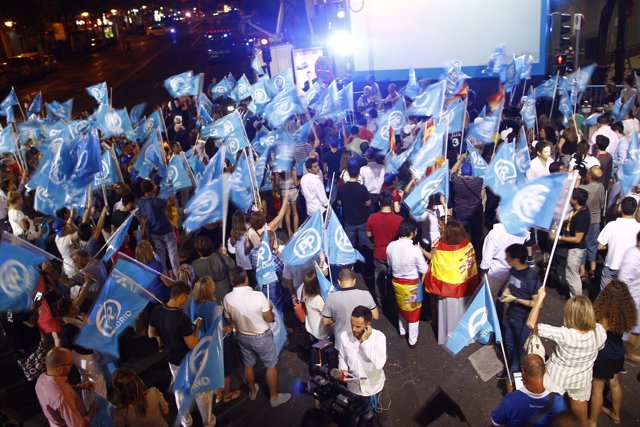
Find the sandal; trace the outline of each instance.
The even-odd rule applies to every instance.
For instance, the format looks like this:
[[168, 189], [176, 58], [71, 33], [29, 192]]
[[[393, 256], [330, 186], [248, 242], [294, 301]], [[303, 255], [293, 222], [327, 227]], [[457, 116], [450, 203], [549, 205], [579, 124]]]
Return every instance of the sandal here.
[[227, 403], [231, 401], [236, 399], [241, 396], [241, 391], [239, 390], [234, 390], [229, 393], [229, 394], [224, 396], [223, 399], [223, 403]]
[[617, 425], [621, 424], [621, 420], [619, 416], [615, 416], [612, 410], [608, 408], [603, 406], [602, 408], [602, 412], [608, 416], [612, 421], [613, 423]]
[[221, 392], [217, 393], [218, 392], [214, 393], [215, 399], [215, 404], [218, 404], [222, 402], [223, 400], [223, 396]]

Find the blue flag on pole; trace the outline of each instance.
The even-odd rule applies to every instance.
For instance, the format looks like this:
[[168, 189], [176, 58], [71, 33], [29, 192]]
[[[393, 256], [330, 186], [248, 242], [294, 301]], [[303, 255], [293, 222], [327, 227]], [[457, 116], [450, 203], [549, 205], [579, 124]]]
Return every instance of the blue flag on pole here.
[[510, 234], [523, 236], [528, 229], [533, 227], [548, 230], [554, 218], [554, 214], [563, 190], [569, 181], [570, 175], [566, 173], [558, 173], [541, 177], [518, 186], [508, 185], [509, 191], [504, 191], [501, 195], [501, 200], [499, 208], [500, 220]]
[[597, 123], [597, 119], [605, 113], [594, 113], [590, 115], [583, 121], [583, 126], [595, 126]]
[[161, 182], [158, 196], [163, 199], [166, 199], [181, 189], [191, 187], [192, 185], [190, 177], [188, 173], [184, 158], [179, 155], [174, 155], [168, 164], [166, 174]]
[[140, 122], [147, 104], [148, 103], [144, 102], [142, 103], [136, 104], [136, 105], [132, 107], [130, 112], [129, 113], [130, 120], [132, 124], [132, 125], [136, 125]]
[[471, 304], [446, 342], [444, 346], [456, 356], [466, 345], [468, 345], [473, 339], [482, 344], [487, 344], [494, 334], [496, 343], [502, 343], [502, 336], [499, 322], [495, 306], [492, 298], [486, 276], [485, 277], [482, 284]]
[[409, 69], [409, 75], [407, 83], [405, 87], [401, 90], [402, 94], [412, 100], [414, 100], [422, 91], [422, 89], [418, 83], [415, 70], [412, 66]]
[[378, 120], [379, 127], [375, 133], [370, 145], [371, 147], [376, 149], [385, 155], [389, 150], [390, 127], [395, 130], [400, 130], [407, 122], [407, 118], [405, 112], [404, 100], [401, 99], [387, 112]]
[[623, 104], [621, 95], [614, 103], [612, 107], [612, 114], [615, 120], [622, 121], [628, 114], [631, 106], [631, 102], [634, 101], [635, 97], [631, 97]]
[[108, 91], [106, 82], [102, 82], [88, 87], [86, 88], [86, 92], [97, 101], [100, 105], [104, 105], [109, 104]]
[[569, 93], [566, 91], [562, 91], [558, 109], [563, 116], [563, 122], [566, 126], [573, 113], [573, 106], [571, 102]]
[[70, 99], [62, 103], [55, 101], [50, 102], [52, 103], [46, 103], [47, 114], [47, 118], [52, 119], [60, 119], [65, 121], [69, 121], [71, 117], [73, 104], [73, 99]]
[[277, 269], [273, 257], [268, 236], [268, 232], [264, 231], [263, 234], [260, 245], [257, 249], [258, 253], [257, 255], [256, 272], [256, 280], [259, 286], [263, 286], [278, 282], [278, 278], [276, 273]]
[[6, 110], [10, 107], [12, 107], [18, 105], [19, 103], [16, 93], [13, 87], [11, 87], [10, 91], [8, 94], [0, 104], [0, 110]]
[[206, 167], [203, 171], [201, 179], [198, 184], [197, 189], [205, 185], [211, 181], [220, 177], [224, 171], [226, 153], [226, 149], [223, 144], [216, 153], [209, 161]]
[[133, 218], [138, 209], [134, 209], [127, 218], [117, 229], [110, 237], [107, 243], [105, 254], [102, 259], [103, 262], [107, 263], [120, 248], [124, 242], [125, 238], [127, 235]]
[[525, 174], [530, 167], [530, 157], [526, 135], [524, 128], [525, 127], [521, 127], [516, 143], [515, 150], [515, 162], [517, 174], [517, 182], [519, 183], [524, 182], [525, 178]]
[[515, 162], [515, 151], [513, 143], [503, 143], [494, 158], [489, 165], [488, 169], [484, 175], [485, 184], [496, 194], [501, 196], [506, 192], [511, 189], [517, 178], [517, 172]]
[[329, 294], [335, 292], [336, 290], [335, 286], [331, 282], [331, 281], [326, 278], [317, 263], [315, 265], [316, 273], [320, 291], [322, 298], [326, 301]]
[[411, 192], [405, 199], [404, 202], [409, 209], [412, 216], [417, 219], [423, 216], [429, 204], [429, 199], [431, 195], [439, 193], [443, 194], [446, 200], [448, 200], [449, 192], [449, 168], [443, 165], [430, 175], [422, 180]]
[[150, 135], [162, 129], [162, 118], [158, 110], [156, 110], [148, 116], [141, 124], [137, 129], [136, 135], [136, 139], [140, 141], [140, 143], [148, 139]]
[[535, 90], [535, 98], [552, 98], [555, 96], [557, 83], [557, 78], [550, 78], [540, 84]]
[[217, 120], [211, 124], [204, 126], [201, 132], [203, 138], [211, 138], [222, 139], [244, 128], [242, 118], [236, 109], [235, 111]]
[[304, 103], [304, 105], [308, 106], [316, 102], [323, 93], [325, 89], [323, 87], [321, 82], [317, 81], [312, 84], [307, 92], [305, 92], [302, 99]]
[[42, 146], [48, 138], [48, 129], [43, 120], [37, 118], [32, 113], [31, 119], [24, 122], [17, 123], [17, 128], [19, 136], [19, 141], [22, 145], [26, 145], [30, 140], [42, 148]]
[[27, 118], [30, 119], [36, 116], [41, 113], [42, 109], [42, 95], [41, 91], [38, 91], [38, 92], [35, 96], [30, 105], [27, 112]]
[[257, 108], [257, 112], [261, 113], [266, 105], [270, 102], [272, 98], [269, 94], [266, 86], [267, 82], [266, 80], [260, 80], [251, 86], [251, 91], [252, 102]]
[[519, 83], [519, 71], [517, 68], [517, 64], [515, 56], [512, 56], [512, 60], [508, 63], [503, 66], [500, 75], [500, 81], [504, 86], [506, 92], [511, 93]]
[[235, 129], [230, 133], [224, 137], [223, 141], [227, 151], [227, 155], [235, 156], [237, 153], [250, 145], [244, 126]]
[[138, 155], [134, 163], [134, 167], [138, 172], [141, 177], [148, 179], [153, 170], [158, 170], [163, 175], [166, 170], [164, 152], [161, 151], [160, 144], [157, 133], [153, 133], [148, 139]]
[[355, 264], [357, 261], [364, 262], [364, 257], [355, 249], [339, 221], [336, 215], [332, 210], [326, 232], [326, 237], [324, 240], [326, 248], [325, 251], [331, 265], [343, 266]]
[[274, 128], [281, 126], [288, 118], [295, 114], [303, 114], [305, 111], [301, 103], [296, 94], [295, 90], [291, 89], [278, 93], [270, 103], [265, 108], [264, 115], [268, 120], [270, 125]]
[[462, 71], [462, 62], [458, 60], [451, 60], [447, 65], [445, 69], [446, 74], [445, 74], [444, 78], [446, 81], [446, 91], [450, 93], [455, 93], [459, 91], [463, 88], [464, 82], [467, 79], [471, 77]]
[[267, 87], [271, 93], [270, 94], [273, 98], [280, 93], [293, 90], [295, 87], [293, 77], [293, 73], [290, 67], [289, 69], [286, 70], [268, 80], [267, 81]]
[[38, 283], [39, 275], [37, 266], [44, 261], [54, 259], [52, 256], [35, 246], [5, 231], [1, 236], [0, 245], [0, 312], [12, 311], [17, 312], [27, 311], [31, 308], [34, 292]]
[[529, 94], [520, 112], [523, 121], [527, 128], [528, 129], [535, 129], [536, 119], [537, 114], [536, 111], [536, 98], [533, 89], [530, 89]]
[[231, 93], [231, 97], [239, 104], [243, 100], [251, 96], [252, 94], [252, 86], [244, 73], [237, 82]]
[[232, 89], [233, 85], [229, 83], [226, 77], [223, 77], [215, 86], [211, 88], [210, 93], [212, 100], [215, 100], [219, 98], [224, 96], [228, 96], [228, 95]]
[[618, 170], [618, 176], [621, 186], [623, 196], [627, 196], [630, 192], [632, 188], [640, 183], [640, 144], [638, 134], [637, 132], [633, 132], [630, 141], [626, 159]]
[[484, 175], [488, 169], [488, 165], [484, 159], [481, 155], [472, 144], [467, 144], [468, 155], [468, 159], [472, 166], [472, 173], [474, 177], [484, 178]]
[[239, 209], [246, 212], [250, 209], [254, 202], [254, 194], [251, 177], [250, 169], [247, 160], [247, 156], [245, 152], [240, 157], [235, 166], [233, 172], [229, 178], [230, 199], [231, 203]]
[[133, 130], [129, 116], [126, 109], [115, 110], [106, 104], [102, 104], [96, 113], [96, 126], [101, 132], [103, 138], [109, 138], [124, 135], [130, 140], [135, 140], [136, 136]]
[[251, 67], [254, 72], [255, 72], [257, 78], [263, 75], [264, 75], [264, 69], [263, 69], [257, 56], [254, 56], [251, 63]]
[[173, 98], [178, 98], [182, 96], [194, 96], [198, 94], [198, 90], [194, 86], [194, 77], [192, 71], [181, 73], [170, 77], [164, 80], [164, 86], [169, 93]]
[[467, 135], [468, 138], [478, 143], [483, 144], [492, 142], [498, 123], [497, 117], [491, 116], [477, 117], [474, 122], [469, 125], [469, 129]]
[[515, 59], [516, 63], [516, 68], [519, 73], [519, 79], [523, 80], [527, 80], [531, 78], [531, 74], [533, 59], [533, 55], [521, 55]]
[[338, 91], [337, 100], [337, 109], [343, 113], [347, 111], [354, 111], [354, 101], [353, 82], [351, 82]]
[[46, 215], [55, 216], [56, 206], [56, 201], [50, 196], [46, 187], [37, 187], [35, 191], [35, 195], [33, 203], [33, 206], [35, 210]]
[[[437, 158], [443, 156], [444, 146], [443, 142], [444, 138], [445, 128], [442, 122], [432, 130], [428, 130], [429, 124], [425, 129], [421, 129], [416, 137], [413, 152], [409, 158], [411, 164], [410, 169], [413, 176], [419, 180], [425, 175], [427, 168], [436, 162]], [[429, 135], [424, 141], [424, 134], [426, 131]]]
[[69, 184], [78, 187], [85, 187], [93, 182], [95, 175], [101, 172], [102, 168], [100, 149], [100, 140], [97, 132], [94, 128], [89, 134], [76, 138], [76, 155], [77, 159], [75, 169], [71, 175]]
[[201, 183], [205, 170], [205, 166], [199, 156], [195, 155], [188, 158], [189, 167], [190, 167], [194, 178], [196, 187]]
[[500, 42], [496, 47], [490, 56], [487, 64], [485, 68], [482, 73], [490, 76], [494, 76], [500, 74], [505, 63], [505, 52], [506, 44]]
[[461, 132], [464, 126], [465, 112], [465, 102], [461, 100], [458, 100], [451, 105], [444, 113], [442, 121], [448, 121], [448, 134], [454, 133]]
[[323, 230], [322, 215], [319, 209], [294, 235], [284, 248], [282, 252], [284, 263], [290, 266], [294, 267], [302, 265], [317, 255], [323, 249], [322, 238]]
[[11, 152], [12, 153], [16, 152], [17, 146], [17, 142], [14, 135], [13, 129], [9, 126], [8, 126], [0, 130], [0, 154], [5, 153]]
[[226, 209], [224, 206], [224, 183], [225, 177], [221, 176], [208, 182], [202, 184], [188, 202], [185, 207], [186, 218], [184, 222], [184, 228], [189, 233], [198, 229], [203, 226], [222, 219]]
[[272, 131], [267, 131], [264, 127], [256, 133], [256, 136], [252, 142], [252, 146], [258, 155], [262, 155], [265, 151], [270, 149], [277, 144], [281, 143], [287, 139], [286, 131], [282, 128], [279, 128]]
[[137, 316], [144, 308], [148, 301], [131, 290], [133, 283], [128, 286], [121, 284], [126, 277], [114, 269], [105, 282], [99, 295], [91, 310], [87, 324], [82, 328], [76, 340], [75, 344], [98, 351], [119, 358], [118, 337], [124, 330], [133, 324]]
[[[127, 286], [133, 292], [150, 301], [159, 302], [152, 297], [159, 297], [152, 293], [152, 287], [159, 279], [161, 273], [134, 259], [129, 257], [123, 253], [119, 253], [115, 262], [114, 270], [122, 273], [113, 277], [120, 281], [122, 286]], [[131, 280], [141, 286], [131, 286], [128, 280]]]
[[433, 116], [439, 114], [443, 108], [446, 80], [442, 80], [429, 86], [419, 95], [415, 99], [413, 103], [408, 107], [407, 112], [408, 115], [424, 116]]
[[104, 152], [101, 157], [101, 168], [100, 172], [95, 174], [93, 178], [93, 182], [91, 185], [92, 190], [100, 189], [103, 186], [107, 187], [123, 181], [117, 161], [115, 159], [115, 155], [111, 149]]

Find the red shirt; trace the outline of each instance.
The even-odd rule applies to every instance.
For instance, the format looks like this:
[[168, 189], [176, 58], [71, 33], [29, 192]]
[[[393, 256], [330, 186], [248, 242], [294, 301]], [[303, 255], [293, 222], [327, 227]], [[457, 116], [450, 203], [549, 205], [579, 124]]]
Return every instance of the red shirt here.
[[360, 126], [359, 129], [358, 137], [368, 142], [370, 142], [374, 135], [374, 133], [369, 130], [365, 127]]
[[372, 234], [374, 249], [374, 258], [383, 261], [387, 261], [386, 251], [388, 244], [392, 241], [396, 239], [400, 224], [403, 220], [402, 216], [396, 214], [392, 212], [381, 212], [381, 211], [374, 214], [369, 217], [366, 226], [366, 231]]

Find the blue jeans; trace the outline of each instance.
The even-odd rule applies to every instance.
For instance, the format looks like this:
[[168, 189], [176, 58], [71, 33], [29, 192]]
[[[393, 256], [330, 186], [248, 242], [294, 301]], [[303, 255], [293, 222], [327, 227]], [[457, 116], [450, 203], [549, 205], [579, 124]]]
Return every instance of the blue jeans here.
[[603, 290], [610, 281], [617, 278], [618, 276], [619, 270], [613, 270], [611, 269], [605, 265], [603, 267], [601, 275], [600, 290]]
[[150, 236], [156, 252], [161, 262], [166, 269], [167, 267], [166, 256], [168, 255], [174, 274], [177, 274], [180, 263], [178, 253], [177, 237], [173, 231], [164, 235], [157, 235], [151, 234]]
[[[280, 284], [276, 282], [268, 285], [258, 286], [264, 295], [271, 301], [273, 305], [279, 312], [282, 318], [284, 318], [284, 298], [282, 288]], [[269, 293], [267, 296], [267, 288]]]
[[346, 234], [354, 248], [358, 249], [365, 246], [369, 246], [369, 239], [366, 234], [366, 223], [359, 225], [345, 225], [344, 229]]
[[[524, 345], [531, 332], [526, 325], [526, 317], [521, 317], [520, 315], [512, 316], [510, 316], [508, 311], [505, 320], [505, 324], [504, 333], [505, 331], [504, 342], [505, 350], [509, 365], [509, 372], [520, 372], [520, 360], [526, 353], [524, 347]], [[515, 302], [511, 304], [516, 304]]]
[[582, 258], [582, 262], [583, 266], [587, 262], [592, 262], [596, 261], [597, 253], [597, 247], [598, 245], [597, 238], [600, 232], [600, 223], [591, 223], [586, 234], [585, 239], [586, 251]]

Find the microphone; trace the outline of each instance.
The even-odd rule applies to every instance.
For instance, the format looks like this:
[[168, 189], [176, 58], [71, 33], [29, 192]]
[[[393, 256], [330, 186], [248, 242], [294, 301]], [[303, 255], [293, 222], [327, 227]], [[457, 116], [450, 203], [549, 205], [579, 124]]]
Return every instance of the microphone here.
[[368, 378], [364, 377], [355, 377], [345, 371], [343, 371], [337, 368], [332, 368], [330, 372], [330, 376], [335, 379], [342, 382], [349, 382], [362, 380], [366, 380]]

